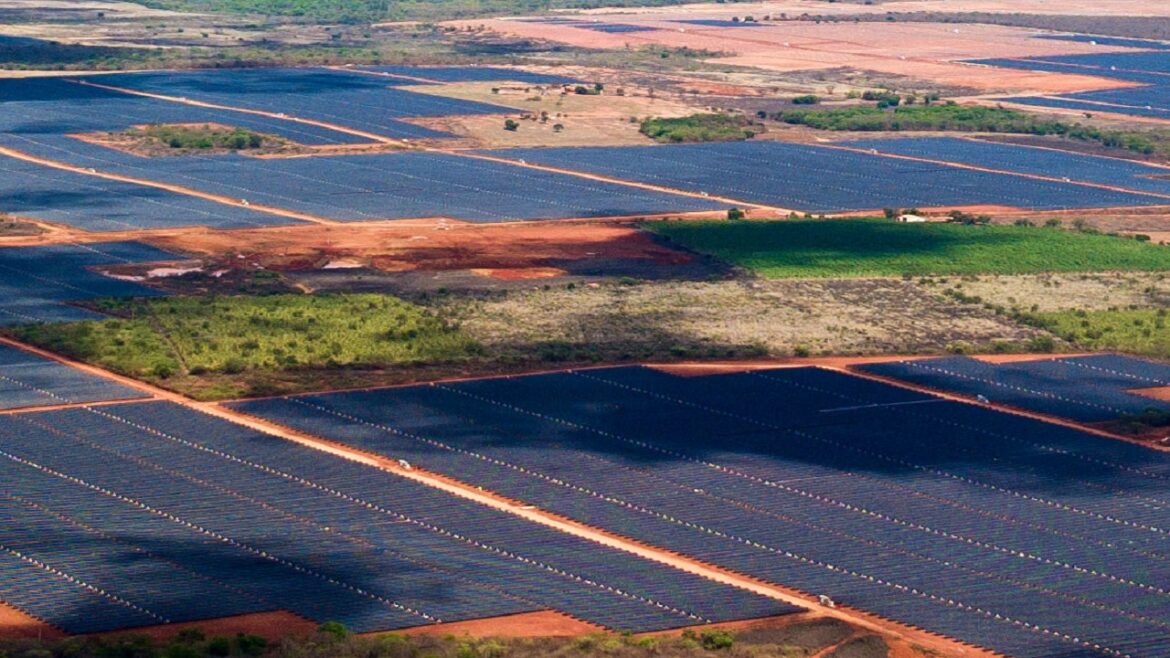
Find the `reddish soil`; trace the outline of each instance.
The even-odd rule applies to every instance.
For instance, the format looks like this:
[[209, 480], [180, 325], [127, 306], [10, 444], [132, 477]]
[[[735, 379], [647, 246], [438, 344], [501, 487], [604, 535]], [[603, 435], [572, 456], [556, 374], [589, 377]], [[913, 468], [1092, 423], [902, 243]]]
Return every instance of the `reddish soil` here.
[[542, 611], [493, 618], [415, 627], [399, 632], [404, 635], [447, 635], [483, 637], [573, 637], [604, 631], [601, 627], [581, 621], [555, 611]]
[[[718, 62], [781, 71], [845, 68], [868, 70], [929, 81], [942, 85], [1019, 93], [1087, 91], [1129, 85], [1101, 77], [1017, 70], [962, 64], [961, 60], [1001, 57], [1030, 57], [1118, 51], [1127, 49], [1055, 40], [1033, 39], [1034, 30], [990, 25], [914, 23], [817, 23], [810, 21], [768, 22], [766, 28], [713, 27], [681, 24], [664, 19], [711, 17], [699, 12], [674, 11], [665, 15], [631, 15], [597, 16], [590, 18], [657, 27], [653, 31], [607, 34], [570, 25], [499, 20], [454, 21], [457, 26], [485, 25], [490, 29], [517, 36], [561, 42], [581, 47], [613, 49], [647, 45], [682, 47], [719, 53]], [[738, 7], [726, 16], [751, 14], [749, 7]], [[760, 6], [760, 14], [777, 13], [782, 7]], [[823, 3], [812, 13], [820, 13]]]
[[97, 634], [97, 636], [110, 636], [123, 635], [130, 631], [136, 635], [144, 635], [157, 640], [168, 640], [186, 629], [198, 629], [208, 636], [234, 636], [241, 633], [260, 636], [272, 640], [284, 637], [309, 635], [317, 630], [318, 624], [285, 611], [277, 611], [195, 622], [162, 625], [108, 633]]
[[22, 639], [26, 638], [53, 639], [64, 637], [62, 632], [51, 626], [33, 618], [14, 608], [0, 602], [0, 639]]
[[345, 226], [303, 226], [224, 231], [206, 229], [161, 236], [149, 240], [160, 247], [214, 259], [238, 252], [245, 257], [224, 260], [223, 267], [263, 267], [280, 271], [323, 268], [329, 264], [359, 265], [388, 272], [464, 270], [477, 270], [484, 275], [504, 279], [541, 278], [560, 274], [560, 263], [598, 259], [633, 260], [665, 265], [681, 265], [693, 261], [692, 256], [657, 243], [647, 234], [632, 227], [606, 223], [561, 222], [479, 225], [437, 221], [363, 223]]
[[1153, 387], [1151, 388], [1146, 388], [1132, 389], [1127, 392], [1156, 400], [1170, 402], [1170, 387]]

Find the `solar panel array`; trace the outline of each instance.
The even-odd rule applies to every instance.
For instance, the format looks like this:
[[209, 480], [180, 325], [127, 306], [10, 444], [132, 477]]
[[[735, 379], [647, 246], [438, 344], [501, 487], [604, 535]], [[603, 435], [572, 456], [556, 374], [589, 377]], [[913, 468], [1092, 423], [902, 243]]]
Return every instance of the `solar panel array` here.
[[634, 215], [725, 208], [724, 204], [693, 197], [657, 192], [484, 160], [427, 152], [264, 159], [235, 155], [188, 156], [147, 160], [98, 146], [66, 139], [27, 140], [21, 150], [44, 157], [140, 179], [181, 186], [209, 193], [342, 221], [443, 216], [477, 222], [490, 222], [529, 219]]
[[12, 409], [66, 404], [143, 398], [148, 396], [141, 392], [86, 373], [40, 356], [5, 345], [0, 345], [0, 409]]
[[1152, 106], [1131, 106], [1119, 107], [1095, 101], [1076, 100], [1070, 97], [1007, 97], [1002, 99], [1005, 102], [1049, 108], [1079, 110], [1090, 114], [1103, 112], [1143, 117], [1164, 118], [1170, 119], [1170, 109], [1159, 109]]
[[1013, 102], [1081, 110], [1127, 114], [1137, 116], [1170, 117], [1170, 59], [1162, 49], [1150, 51], [1061, 56], [1038, 58], [976, 60], [975, 63], [1015, 69], [1048, 71], [1061, 73], [1098, 76], [1140, 84], [1140, 86], [1067, 94], [1048, 99], [1040, 98], [1033, 99], [1021, 97], [1005, 99]]
[[655, 31], [659, 28], [653, 26], [621, 23], [604, 22], [596, 19], [590, 20], [562, 17], [541, 17], [537, 18], [529, 18], [515, 19], [519, 22], [539, 23], [564, 26], [606, 33], [629, 33]]
[[[157, 188], [103, 178], [0, 155], [0, 211], [45, 221], [62, 223], [89, 231], [100, 232], [201, 225], [223, 228], [253, 227], [299, 223], [292, 219]], [[100, 151], [102, 147], [90, 147]]]
[[545, 148], [497, 150], [494, 155], [738, 199], [743, 201], [811, 212], [840, 212], [895, 207], [926, 207], [991, 204], [1043, 209], [1160, 205], [1167, 201], [1160, 198], [927, 163], [907, 161], [816, 146], [763, 141], [641, 147]]
[[162, 295], [159, 291], [135, 283], [103, 276], [90, 269], [96, 266], [174, 260], [173, 254], [134, 242], [7, 248], [0, 250], [0, 325], [102, 319], [103, 315], [70, 305], [66, 302], [113, 297], [148, 297]]
[[[343, 144], [369, 142], [367, 139], [317, 126], [246, 113], [190, 105], [140, 96], [79, 84], [72, 78], [35, 78], [0, 79], [0, 99], [4, 100], [0, 113], [0, 139], [15, 146], [11, 139], [10, 134], [66, 134], [105, 131], [121, 131], [137, 125], [150, 124], [212, 123], [235, 126], [263, 133], [277, 135], [305, 145]], [[403, 123], [395, 136], [442, 136], [438, 132], [433, 135], [421, 128]], [[106, 79], [85, 77], [80, 79], [101, 83]]]
[[677, 377], [645, 368], [615, 368], [245, 402], [239, 409], [368, 451], [416, 464], [594, 525], [769, 581], [832, 597], [840, 603], [1021, 658], [1088, 656], [1170, 656], [1170, 590], [1170, 456], [1025, 418], [942, 400], [864, 379], [817, 369], [790, 369], [701, 377]]
[[1037, 38], [1068, 41], [1084, 43], [1092, 43], [1105, 46], [1116, 46], [1157, 50], [1170, 50], [1170, 43], [1152, 40], [1080, 34], [1042, 34], [1035, 37]]
[[1170, 194], [1170, 167], [1157, 167], [1133, 161], [1099, 157], [1049, 149], [948, 137], [937, 138], [879, 139], [848, 142], [850, 146], [888, 153], [945, 161], [1022, 173], [1074, 180], [1161, 194]]
[[385, 79], [361, 73], [309, 68], [294, 69], [211, 70], [178, 72], [110, 74], [99, 78], [102, 84], [254, 110], [285, 114], [291, 117], [325, 122], [380, 135], [391, 136], [404, 129], [401, 119], [416, 117], [514, 113], [512, 108], [415, 92], [388, 85]]
[[719, 19], [689, 19], [687, 20], [679, 20], [674, 22], [709, 27], [760, 27], [764, 24], [754, 21], [739, 21]]
[[167, 403], [156, 402], [0, 416], [0, 515], [13, 522], [0, 524], [0, 599], [70, 633], [87, 633], [282, 609], [319, 622], [337, 620], [358, 633], [551, 609], [617, 630], [642, 631], [795, 612], [797, 608], [567, 535], [384, 472]]
[[1127, 357], [1108, 356], [1073, 359], [1050, 359], [1002, 364], [993, 364], [968, 357], [957, 356], [932, 359], [902, 361], [861, 366], [861, 370], [927, 387], [975, 397], [981, 395], [993, 402], [1087, 423], [1107, 421], [1153, 409], [1170, 412], [1170, 403], [1131, 393], [1130, 389], [1170, 385], [1170, 367]]

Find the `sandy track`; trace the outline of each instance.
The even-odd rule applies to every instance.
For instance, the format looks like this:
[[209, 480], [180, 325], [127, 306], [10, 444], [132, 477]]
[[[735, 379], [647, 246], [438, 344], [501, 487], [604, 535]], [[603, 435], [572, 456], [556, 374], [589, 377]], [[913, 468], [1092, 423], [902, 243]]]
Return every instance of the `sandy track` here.
[[102, 401], [78, 403], [68, 403], [49, 405], [34, 406], [0, 410], [0, 416], [6, 416], [65, 410], [83, 408], [95, 408], [117, 406], [151, 401], [153, 398], [147, 397], [129, 400], [122, 400]]

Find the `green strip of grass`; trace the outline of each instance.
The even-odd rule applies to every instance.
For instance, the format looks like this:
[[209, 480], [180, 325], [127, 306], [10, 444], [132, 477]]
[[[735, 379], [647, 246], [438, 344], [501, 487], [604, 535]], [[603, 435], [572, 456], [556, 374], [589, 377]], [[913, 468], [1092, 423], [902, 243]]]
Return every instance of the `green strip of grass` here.
[[1120, 310], [1047, 312], [1031, 314], [1029, 318], [1036, 324], [1056, 334], [1080, 348], [1093, 351], [1116, 351], [1170, 359], [1170, 330], [1167, 325], [1167, 309], [1120, 309]]
[[[943, 105], [904, 106], [886, 109], [880, 107], [858, 106], [817, 109], [791, 109], [774, 113], [772, 117], [779, 121], [830, 131], [931, 131], [984, 132], [1062, 137], [1127, 150], [1146, 155], [1170, 153], [1170, 135], [1164, 131], [1104, 130], [1096, 127], [1047, 119], [1039, 115], [1009, 109], [959, 105], [949, 102]], [[899, 97], [890, 94], [887, 101], [897, 105]]]
[[447, 362], [465, 358], [477, 350], [475, 343], [458, 330], [419, 307], [388, 295], [359, 294], [351, 295], [278, 295], [255, 297], [180, 297], [144, 300], [112, 300], [100, 302], [98, 307], [119, 317], [106, 320], [15, 327], [9, 331], [19, 339], [123, 374], [161, 383], [167, 379], [219, 374], [247, 376], [299, 369], [350, 367], [379, 367]]
[[1050, 272], [1147, 271], [1170, 270], [1170, 249], [1125, 238], [1047, 228], [1011, 226], [969, 226], [957, 224], [900, 224], [888, 221], [866, 220], [811, 220], [759, 222], [655, 222], [646, 226], [686, 247], [715, 256], [770, 278], [796, 278], [968, 274], [1020, 274]]

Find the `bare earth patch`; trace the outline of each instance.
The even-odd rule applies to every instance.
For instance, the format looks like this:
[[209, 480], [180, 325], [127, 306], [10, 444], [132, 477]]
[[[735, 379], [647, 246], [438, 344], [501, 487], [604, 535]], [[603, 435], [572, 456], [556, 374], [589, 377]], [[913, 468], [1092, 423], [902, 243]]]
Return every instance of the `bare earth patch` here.
[[796, 351], [852, 354], [938, 352], [959, 341], [976, 347], [999, 341], [1024, 341], [1040, 333], [1034, 329], [1018, 326], [978, 307], [957, 305], [905, 281], [884, 279], [844, 281], [805, 280], [765, 281], [671, 282], [629, 286], [565, 287], [516, 291], [471, 301], [457, 298], [437, 302], [443, 314], [459, 318], [461, 328], [483, 345], [489, 354], [515, 358], [544, 352], [547, 358], [615, 360], [666, 356], [710, 358], [789, 355]]

